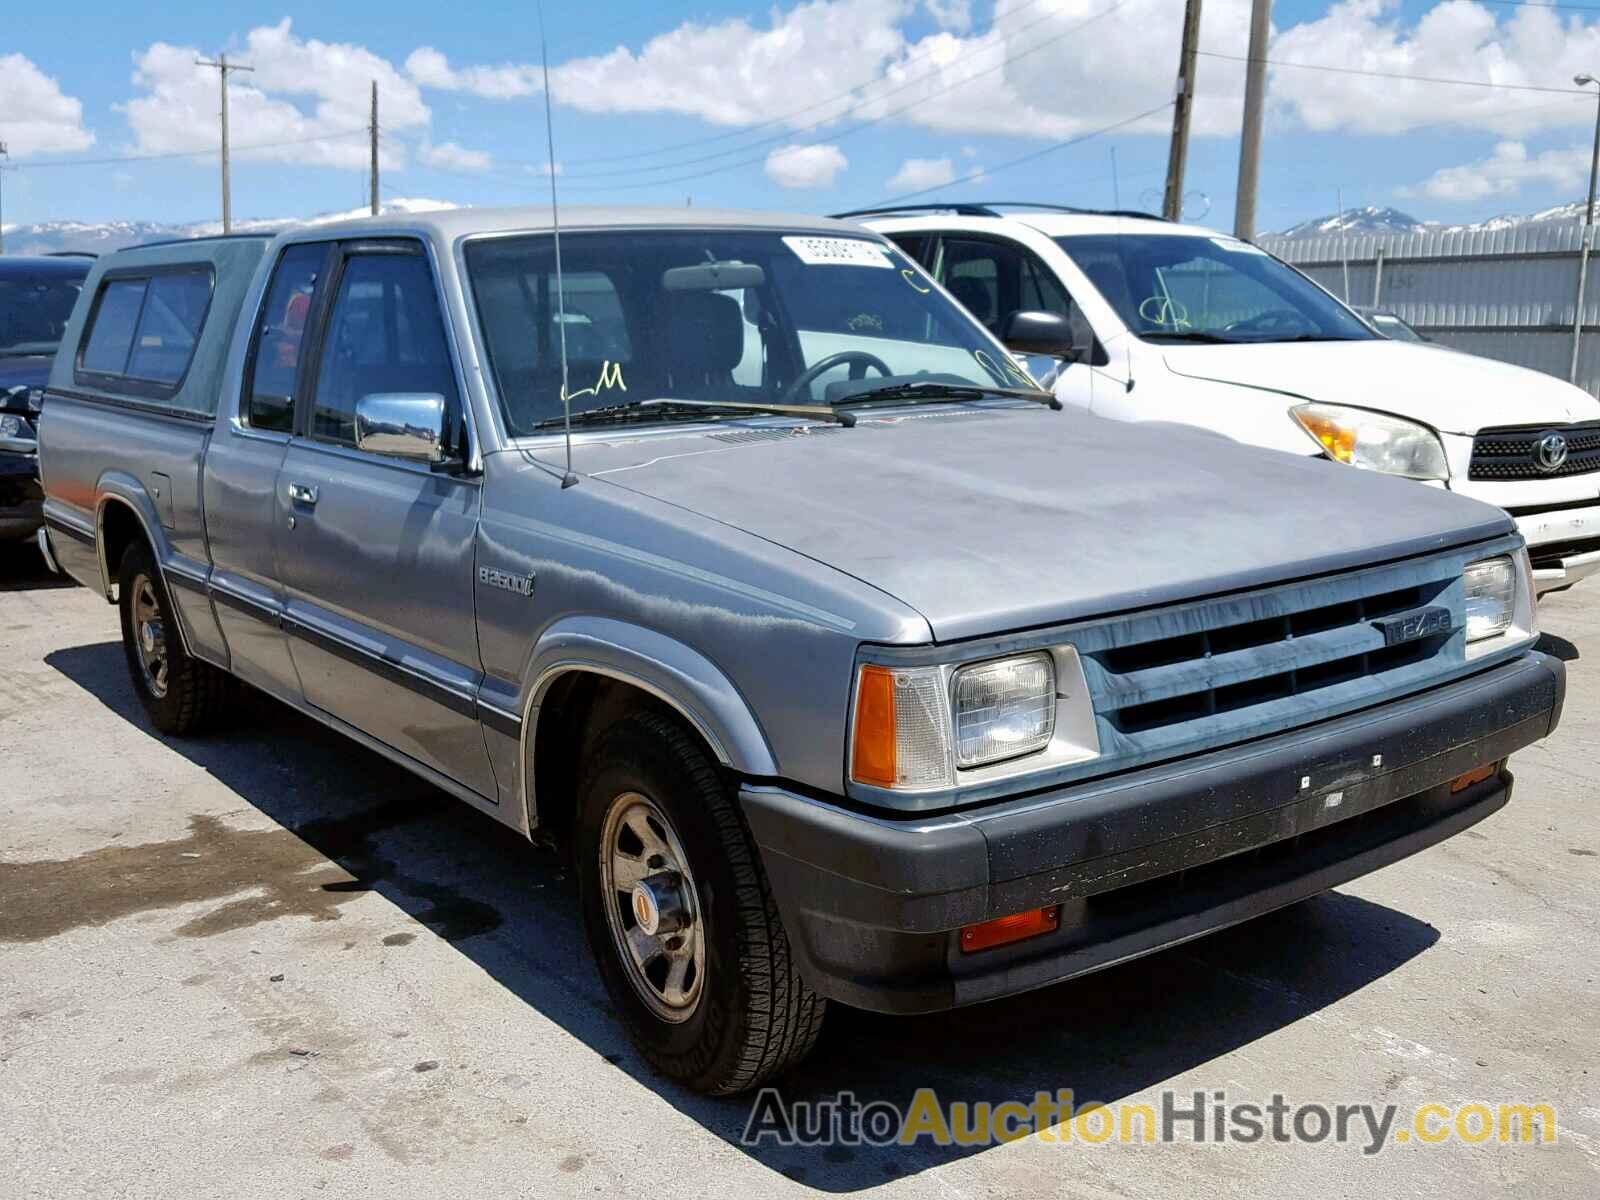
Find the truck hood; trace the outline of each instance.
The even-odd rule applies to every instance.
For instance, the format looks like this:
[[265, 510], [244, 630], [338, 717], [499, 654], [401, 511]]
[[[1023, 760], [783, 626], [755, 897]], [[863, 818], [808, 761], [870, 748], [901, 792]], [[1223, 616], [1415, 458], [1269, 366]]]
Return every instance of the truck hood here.
[[1600, 402], [1580, 389], [1546, 374], [1489, 359], [1429, 346], [1383, 340], [1362, 341], [1161, 347], [1168, 369], [1187, 377], [1271, 391], [1298, 398], [1377, 409], [1423, 422], [1443, 432], [1470, 435], [1485, 427], [1530, 424], [1559, 424], [1600, 419]]
[[1173, 425], [1117, 423], [1074, 410], [930, 406], [897, 415], [863, 415], [856, 428], [742, 428], [716, 434], [641, 437], [577, 446], [574, 465], [597, 485], [624, 488], [759, 536], [868, 583], [921, 613], [940, 642], [1167, 603], [1398, 558], [1509, 532], [1514, 525], [1500, 510], [1431, 487], [1294, 455], [1248, 448], [1206, 431]]
[[51, 355], [26, 355], [18, 356], [0, 357], [0, 394], [16, 386], [41, 387], [47, 383], [52, 363]]

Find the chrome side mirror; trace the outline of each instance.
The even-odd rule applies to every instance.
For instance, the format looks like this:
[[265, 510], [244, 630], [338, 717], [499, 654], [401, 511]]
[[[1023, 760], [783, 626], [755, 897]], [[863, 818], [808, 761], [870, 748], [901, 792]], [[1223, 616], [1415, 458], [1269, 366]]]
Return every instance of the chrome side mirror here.
[[434, 465], [445, 460], [445, 438], [446, 404], [444, 396], [436, 393], [376, 393], [361, 397], [357, 402], [355, 412], [355, 432], [357, 449]]

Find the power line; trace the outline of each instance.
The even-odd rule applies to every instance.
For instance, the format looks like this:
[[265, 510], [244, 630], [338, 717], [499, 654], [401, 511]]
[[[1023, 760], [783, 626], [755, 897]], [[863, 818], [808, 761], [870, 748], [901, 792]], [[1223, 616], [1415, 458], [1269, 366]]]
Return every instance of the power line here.
[[[932, 99], [993, 73], [1018, 60], [1133, 2], [1133, 0], [1118, 0], [1112, 6], [1064, 31], [1056, 37], [1037, 44], [1020, 54], [1006, 59], [995, 66], [967, 76], [931, 94], [880, 114], [832, 135], [835, 141], [857, 134], [902, 114]], [[586, 192], [629, 191], [696, 181], [709, 176], [764, 162], [768, 155], [758, 154], [752, 157], [740, 159], [701, 171], [656, 179], [604, 185], [585, 183], [582, 176], [575, 178], [563, 171], [562, 179], [568, 189]], [[748, 144], [726, 153], [743, 152], [776, 141], [784, 141], [806, 130], [787, 131], [777, 137]], [[631, 175], [689, 165], [685, 162], [632, 169], [622, 173]], [[536, 165], [516, 160], [501, 160], [514, 165]], [[604, 177], [612, 172], [593, 173], [589, 178]], [[724, 157], [720, 154], [708, 157]]]
[[[709, 154], [667, 163], [563, 175], [567, 181], [637, 175], [647, 172], [677, 170], [797, 138], [816, 131], [866, 107], [925, 83], [939, 73], [934, 71], [905, 82], [867, 101], [861, 101], [840, 113], [804, 126], [781, 130], [773, 135]], [[1110, 6], [1073, 25], [1014, 54], [1003, 56], [1000, 62], [967, 75], [904, 105], [864, 120], [852, 128], [832, 136], [844, 137], [876, 125], [984, 77], [997, 73], [1025, 58], [1049, 48], [1087, 26], [1115, 13], [1136, 0], [1116, 0]], [[522, 160], [504, 160], [530, 165]]]
[[1172, 99], [1153, 108], [1091, 131], [1012, 159], [977, 170], [965, 176], [931, 187], [890, 197], [865, 207], [885, 207], [984, 178], [991, 174], [1025, 164], [1043, 157], [1086, 142], [1164, 112], [1175, 103]]
[[[1444, 85], [1469, 86], [1482, 88], [1567, 95], [1580, 95], [1585, 94], [1577, 89], [1518, 84], [1497, 83], [1489, 81], [1423, 76], [1308, 63], [1287, 62], [1265, 57], [1264, 62], [1274, 67], [1315, 71], [1375, 78], [1393, 79]], [[1196, 53], [1206, 57], [1237, 62], [1250, 62], [1250, 57], [1201, 50]]]
[[[569, 160], [572, 165], [583, 165], [648, 157], [740, 137], [774, 126], [786, 125], [796, 117], [823, 108], [850, 97], [860, 91], [883, 81], [881, 73], [841, 92], [770, 119], [723, 133], [698, 137], [648, 150], [627, 152]], [[1058, 14], [1053, 10], [1043, 17], [1008, 32], [1013, 37], [1056, 18]], [[904, 67], [933, 58], [936, 51], [931, 50], [912, 56], [899, 65]], [[1011, 17], [1037, 5], [1045, 0], [1028, 0], [1005, 15]], [[906, 85], [929, 78], [937, 72], [929, 72]], [[842, 116], [860, 106], [858, 102], [837, 116]], [[998, 17], [989, 27], [993, 33], [999, 26]]]
[[[118, 164], [208, 157], [219, 153], [216, 148], [200, 150], [168, 152], [84, 159], [53, 160], [17, 164], [6, 168], [13, 171], [68, 167], [114, 165]], [[233, 153], [301, 145], [334, 140], [359, 134], [368, 135], [368, 127], [364, 126], [354, 129], [295, 139], [232, 146]]]

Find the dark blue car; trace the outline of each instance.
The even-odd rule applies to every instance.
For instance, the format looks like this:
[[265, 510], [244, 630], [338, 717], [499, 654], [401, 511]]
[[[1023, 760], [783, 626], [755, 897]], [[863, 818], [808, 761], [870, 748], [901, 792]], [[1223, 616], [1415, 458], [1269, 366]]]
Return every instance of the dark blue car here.
[[52, 361], [90, 265], [90, 258], [74, 256], [48, 257], [0, 256], [0, 543], [32, 537], [42, 522], [42, 499], [37, 470], [36, 423]]

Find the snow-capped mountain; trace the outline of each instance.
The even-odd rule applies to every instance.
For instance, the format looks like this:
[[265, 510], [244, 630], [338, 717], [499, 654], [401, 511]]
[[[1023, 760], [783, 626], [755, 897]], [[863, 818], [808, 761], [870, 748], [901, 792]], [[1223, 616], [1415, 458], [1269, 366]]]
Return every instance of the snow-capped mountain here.
[[1400, 234], [1430, 230], [1450, 232], [1468, 232], [1502, 230], [1528, 224], [1563, 223], [1581, 222], [1585, 217], [1586, 201], [1579, 200], [1524, 215], [1504, 214], [1471, 224], [1449, 224], [1433, 221], [1424, 221], [1391, 207], [1368, 206], [1302, 222], [1274, 236], [1285, 239], [1306, 238], [1340, 233], [1361, 234]]
[[[208, 221], [183, 224], [148, 221], [114, 221], [95, 223], [66, 220], [4, 226], [5, 253], [27, 255], [82, 251], [100, 254], [128, 246], [155, 241], [211, 236], [221, 233], [221, 221]], [[367, 207], [303, 217], [239, 219], [233, 222], [234, 233], [274, 230], [293, 224], [321, 224], [368, 215]], [[393, 214], [420, 212], [457, 207], [453, 202], [423, 198], [398, 197], [381, 202], [380, 212]]]
[[1323, 236], [1340, 233], [1361, 234], [1414, 232], [1426, 228], [1428, 224], [1392, 207], [1367, 206], [1358, 208], [1346, 209], [1336, 214], [1304, 221], [1281, 232], [1278, 236], [1289, 238]]

